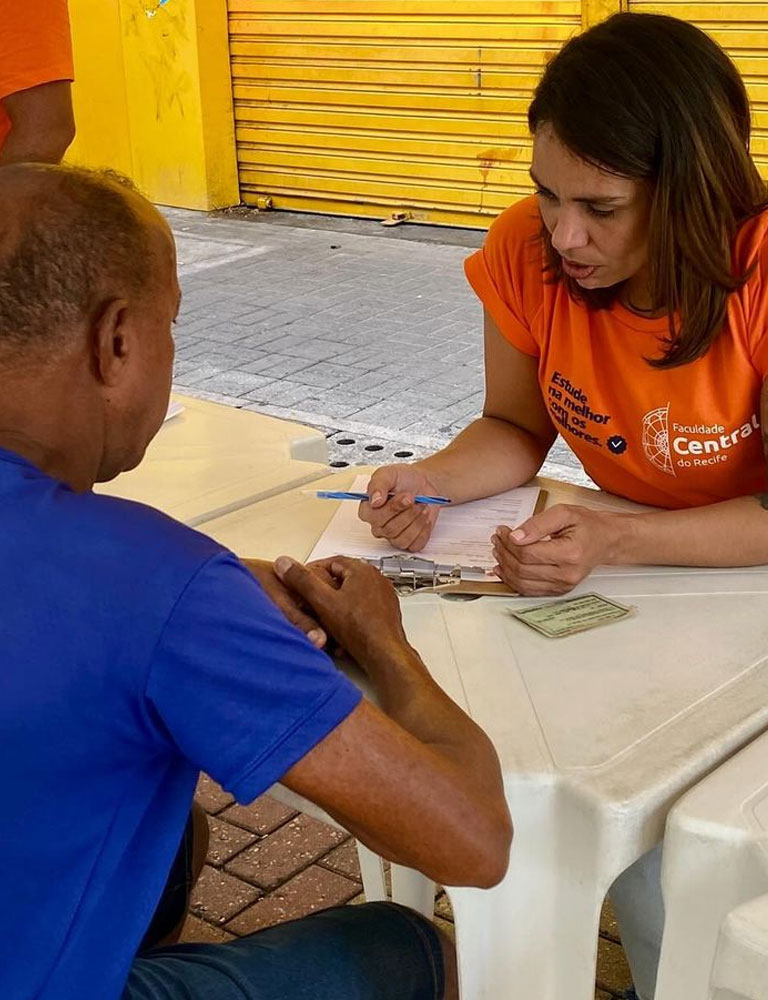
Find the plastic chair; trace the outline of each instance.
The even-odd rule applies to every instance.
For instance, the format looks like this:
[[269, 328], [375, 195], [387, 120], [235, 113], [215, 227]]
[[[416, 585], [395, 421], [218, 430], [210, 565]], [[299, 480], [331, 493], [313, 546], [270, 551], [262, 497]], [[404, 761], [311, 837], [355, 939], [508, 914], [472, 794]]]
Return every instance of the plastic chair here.
[[712, 975], [710, 1000], [768, 1000], [768, 894], [735, 908], [725, 919], [720, 932]]
[[[680, 800], [669, 816], [664, 844], [662, 877], [665, 905], [665, 927], [655, 1000], [708, 1000], [713, 994], [719, 1000], [768, 998], [768, 896], [762, 896], [768, 892], [768, 735], [763, 735], [719, 768]], [[748, 991], [746, 983], [761, 983], [762, 992]], [[755, 980], [750, 970], [759, 966], [763, 978]], [[710, 975], [713, 982], [721, 992], [710, 993]]]

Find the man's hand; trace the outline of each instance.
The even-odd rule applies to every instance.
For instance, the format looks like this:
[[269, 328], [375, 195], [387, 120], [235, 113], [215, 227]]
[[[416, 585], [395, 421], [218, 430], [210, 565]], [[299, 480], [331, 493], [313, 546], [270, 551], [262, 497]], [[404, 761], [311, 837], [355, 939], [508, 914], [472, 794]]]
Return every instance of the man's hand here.
[[501, 525], [492, 537], [494, 556], [497, 562], [493, 572], [512, 589], [526, 596], [557, 595], [567, 593], [597, 566], [611, 561], [610, 555], [620, 534], [622, 515], [595, 511], [579, 506], [559, 504], [527, 520], [515, 530]]
[[255, 576], [267, 595], [278, 607], [289, 621], [303, 631], [316, 648], [322, 649], [326, 645], [327, 635], [314, 617], [307, 610], [301, 598], [289, 590], [277, 576], [271, 563], [267, 561], [254, 559], [240, 559], [243, 564]]
[[371, 501], [360, 503], [359, 514], [360, 519], [370, 524], [373, 536], [387, 539], [391, 544], [401, 549], [416, 552], [424, 548], [432, 532], [439, 513], [439, 506], [414, 503], [414, 495], [437, 495], [437, 489], [417, 464], [395, 464], [379, 468], [372, 476], [367, 489]]
[[305, 566], [283, 555], [275, 563], [275, 572], [286, 587], [300, 596], [313, 611], [322, 625], [362, 668], [367, 670], [385, 661], [394, 649], [409, 648], [402, 626], [399, 602], [393, 587], [374, 567], [362, 561], [343, 557], [335, 557]]

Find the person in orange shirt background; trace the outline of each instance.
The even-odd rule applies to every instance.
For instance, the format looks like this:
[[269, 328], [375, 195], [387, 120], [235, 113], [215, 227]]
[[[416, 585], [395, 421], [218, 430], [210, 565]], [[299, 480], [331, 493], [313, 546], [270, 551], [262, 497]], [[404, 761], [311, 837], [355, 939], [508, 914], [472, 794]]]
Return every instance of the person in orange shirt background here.
[[0, 0], [0, 165], [18, 162], [59, 163], [75, 135], [75, 127], [70, 86], [74, 75], [67, 0]]
[[[460, 503], [512, 489], [536, 476], [559, 432], [600, 488], [658, 509], [635, 514], [595, 511], [576, 505], [557, 504], [514, 529], [501, 525], [492, 538], [498, 577], [522, 595], [559, 595], [573, 588], [599, 564], [738, 566], [768, 564], [768, 500], [764, 446], [768, 448], [768, 367], [768, 191], [749, 153], [750, 113], [745, 85], [727, 54], [703, 32], [682, 20], [651, 14], [619, 13], [570, 40], [545, 68], [527, 115], [533, 142], [532, 178], [537, 192], [503, 212], [490, 228], [484, 247], [466, 261], [466, 273], [485, 310], [485, 402], [483, 413], [443, 450], [419, 462], [381, 467], [372, 475], [360, 514], [374, 532], [404, 550], [421, 551], [429, 538], [440, 508], [414, 504], [414, 494], [437, 494]], [[638, 998], [653, 997], [663, 921], [658, 848], [622, 874], [611, 891]]]

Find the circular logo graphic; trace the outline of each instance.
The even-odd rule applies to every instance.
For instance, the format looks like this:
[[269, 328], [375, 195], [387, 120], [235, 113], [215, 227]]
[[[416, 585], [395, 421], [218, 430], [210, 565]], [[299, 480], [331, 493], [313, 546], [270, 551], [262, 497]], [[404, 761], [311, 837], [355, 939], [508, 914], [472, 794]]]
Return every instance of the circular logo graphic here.
[[627, 445], [626, 439], [619, 435], [614, 435], [607, 440], [607, 445], [610, 452], [615, 455], [621, 455], [626, 451]]

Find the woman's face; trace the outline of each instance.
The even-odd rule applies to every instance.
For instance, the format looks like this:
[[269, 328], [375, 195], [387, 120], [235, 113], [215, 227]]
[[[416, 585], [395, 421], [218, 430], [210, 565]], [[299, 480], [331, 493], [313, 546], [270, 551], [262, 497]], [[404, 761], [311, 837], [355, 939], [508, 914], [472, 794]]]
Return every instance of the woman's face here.
[[543, 222], [550, 234], [553, 247], [561, 257], [564, 272], [585, 289], [608, 287], [628, 280], [628, 295], [635, 305], [645, 305], [645, 269], [647, 261], [647, 241], [650, 201], [647, 189], [642, 182], [610, 174], [580, 159], [561, 143], [551, 127], [545, 124], [535, 131], [531, 175], [536, 185], [539, 207]]

